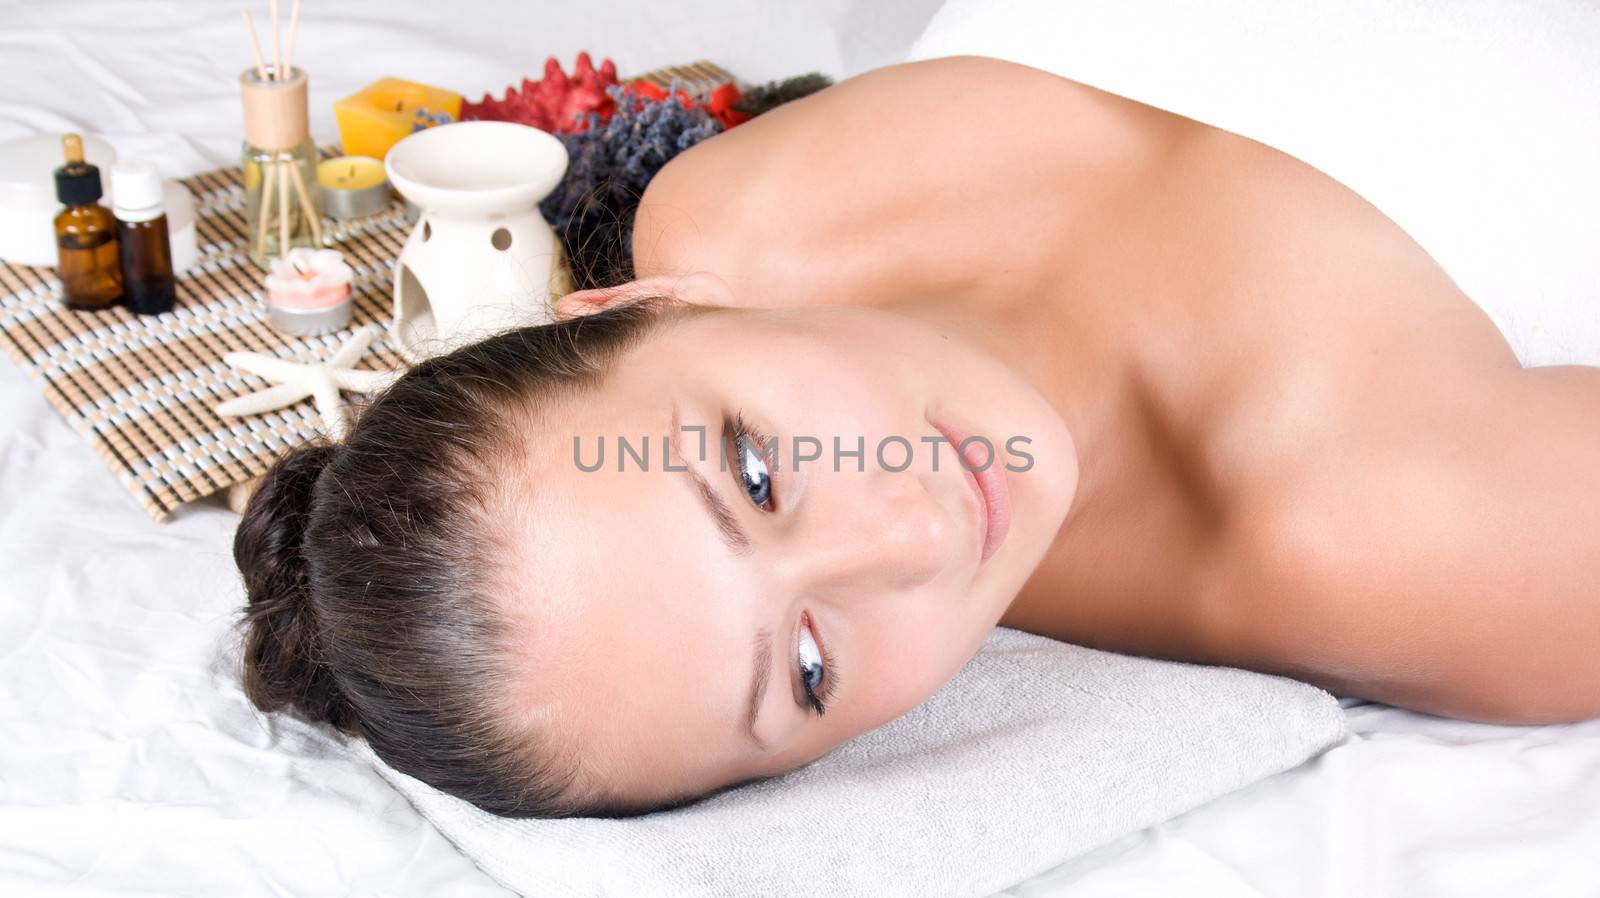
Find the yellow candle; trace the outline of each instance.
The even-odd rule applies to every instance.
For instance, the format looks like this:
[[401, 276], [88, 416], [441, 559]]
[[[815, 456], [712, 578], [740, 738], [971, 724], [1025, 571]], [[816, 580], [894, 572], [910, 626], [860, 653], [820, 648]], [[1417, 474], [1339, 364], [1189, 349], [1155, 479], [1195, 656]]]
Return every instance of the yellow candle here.
[[363, 156], [341, 156], [321, 162], [318, 167], [318, 182], [324, 189], [336, 189], [353, 190], [373, 187], [387, 180], [383, 163], [377, 159]]
[[344, 150], [349, 154], [382, 159], [393, 144], [415, 131], [459, 118], [462, 96], [451, 91], [393, 78], [383, 78], [354, 95], [335, 102], [334, 110]]
[[383, 163], [374, 158], [358, 156], [343, 156], [323, 161], [317, 166], [317, 178], [323, 201], [323, 207], [333, 218], [342, 220], [374, 214], [388, 207], [392, 200]]

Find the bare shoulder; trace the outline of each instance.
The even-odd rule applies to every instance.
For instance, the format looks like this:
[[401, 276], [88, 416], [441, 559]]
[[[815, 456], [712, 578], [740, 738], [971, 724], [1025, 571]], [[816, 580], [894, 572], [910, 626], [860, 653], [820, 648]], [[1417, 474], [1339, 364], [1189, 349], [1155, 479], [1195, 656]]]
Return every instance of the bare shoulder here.
[[[830, 258], [829, 276], [860, 293], [858, 280], [943, 271], [1002, 252], [1033, 254], [1041, 264], [1057, 247], [1042, 239], [1016, 242], [1016, 221], [1030, 222], [1035, 235], [1086, 224], [1098, 198], [1135, 179], [1140, 162], [1157, 154], [1152, 145], [1178, 118], [1030, 67], [983, 57], [952, 57], [891, 66], [863, 73], [706, 140], [673, 158], [647, 186], [634, 220], [634, 259], [640, 276], [697, 266], [756, 281], [781, 293], [797, 274], [814, 275], [818, 256]], [[846, 256], [838, 248], [870, 246], [898, 250]], [[985, 235], [1006, 235], [1006, 247], [990, 246]]]
[[[1032, 108], [1041, 93], [1070, 93], [1090, 90], [1040, 70], [987, 57], [961, 56], [892, 65], [867, 71], [770, 111], [753, 120], [695, 145], [670, 161], [647, 187], [644, 203], [678, 198], [713, 181], [725, 186], [765, 188], [764, 175], [779, 174], [779, 188], [813, 172], [833, 176], [877, 155], [886, 146], [902, 165], [914, 165], [935, 150], [942, 172], [982, 166], [983, 155], [971, 156], [970, 147], [947, 144], [961, 134], [974, 135], [973, 143], [1001, 149], [1038, 130], [1019, 120], [1019, 110]], [[920, 140], [940, 139], [939, 146], [920, 145]], [[856, 171], [857, 175], [881, 176], [885, 173]]]
[[1029, 89], [1035, 86], [1057, 87], [1075, 83], [1047, 71], [1004, 59], [977, 55], [955, 55], [890, 65], [866, 72], [840, 83], [858, 90], [884, 89], [899, 93], [907, 88], [940, 88], [948, 90], [992, 90]]
[[1211, 586], [1241, 604], [1235, 650], [1245, 664], [1297, 676], [1338, 691], [1448, 716], [1507, 722], [1550, 722], [1600, 715], [1600, 561], [1600, 368], [1568, 367], [1528, 370], [1465, 358], [1373, 367], [1330, 394], [1320, 410], [1326, 422], [1302, 452], [1285, 459], [1241, 496], [1226, 555]]
[[[976, 147], [1005, 152], [1082, 133], [1086, 141], [1105, 128], [1107, 112], [1143, 111], [1154, 118], [1177, 120], [1175, 116], [1029, 66], [982, 56], [955, 56], [886, 66], [856, 75], [809, 96], [780, 106], [752, 121], [704, 141], [671, 160], [645, 194], [668, 191], [677, 181], [716, 171], [725, 179], [742, 180], [741, 172], [794, 162], [814, 171], [838, 167], [830, 163], [882, 146], [891, 146], [899, 163], [916, 166], [930, 156], [944, 174], [981, 165], [984, 154], [970, 155]], [[919, 147], [917, 139], [930, 137], [958, 143]], [[724, 163], [736, 160], [740, 169], [730, 173]]]

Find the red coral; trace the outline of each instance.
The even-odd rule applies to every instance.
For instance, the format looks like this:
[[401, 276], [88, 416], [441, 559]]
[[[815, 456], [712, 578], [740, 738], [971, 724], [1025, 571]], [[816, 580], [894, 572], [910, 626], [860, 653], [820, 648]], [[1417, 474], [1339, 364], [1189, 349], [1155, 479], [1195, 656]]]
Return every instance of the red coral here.
[[[747, 121], [752, 116], [734, 107], [743, 98], [735, 83], [731, 81], [723, 84], [713, 90], [703, 104], [706, 111], [726, 129]], [[667, 99], [667, 91], [652, 82], [634, 81], [627, 87], [628, 92], [659, 102]], [[675, 97], [685, 108], [695, 108], [696, 101], [680, 87], [675, 91]]]
[[[594, 67], [587, 51], [578, 54], [572, 76], [568, 77], [555, 57], [547, 58], [543, 80], [536, 82], [524, 78], [520, 91], [509, 86], [503, 100], [496, 100], [487, 93], [479, 103], [462, 102], [460, 120], [493, 120], [517, 122], [554, 133], [572, 133], [588, 129], [588, 113], [597, 113], [600, 123], [609, 120], [615, 111], [615, 102], [606, 92], [608, 87], [619, 84], [614, 63], [607, 57], [597, 71]], [[750, 116], [734, 107], [743, 98], [735, 83], [730, 81], [716, 88], [704, 102], [704, 109], [726, 129], [749, 120]], [[629, 83], [625, 89], [638, 97], [656, 101], [668, 99], [666, 90], [650, 82], [640, 80]], [[693, 108], [697, 102], [680, 87], [674, 95], [687, 108]]]
[[579, 52], [572, 75], [568, 77], [555, 57], [547, 58], [543, 80], [536, 82], [524, 78], [520, 91], [508, 86], [504, 100], [497, 100], [487, 93], [479, 103], [462, 102], [461, 120], [495, 120], [516, 122], [554, 133], [581, 131], [587, 127], [589, 112], [597, 113], [602, 121], [609, 119], [616, 103], [606, 94], [606, 88], [619, 83], [612, 59], [604, 59], [599, 69], [595, 69], [588, 52]]
[[[653, 101], [659, 102], [667, 99], [668, 95], [667, 90], [652, 82], [641, 80], [635, 80], [628, 85], [627, 91]], [[685, 108], [693, 108], [695, 103], [692, 97], [680, 87], [675, 92], [675, 96]], [[636, 102], [635, 109], [639, 108]]]
[[725, 128], [730, 128], [749, 120], [752, 116], [734, 107], [743, 97], [735, 83], [730, 81], [713, 90], [706, 103], [706, 109], [714, 117], [718, 119]]

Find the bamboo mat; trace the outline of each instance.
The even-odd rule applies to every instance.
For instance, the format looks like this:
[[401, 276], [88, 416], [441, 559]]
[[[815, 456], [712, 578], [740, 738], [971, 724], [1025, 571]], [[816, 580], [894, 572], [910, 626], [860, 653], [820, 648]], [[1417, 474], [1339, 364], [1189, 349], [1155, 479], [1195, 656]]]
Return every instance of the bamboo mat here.
[[[235, 371], [221, 361], [227, 351], [256, 351], [307, 362], [326, 358], [358, 327], [386, 324], [391, 314], [392, 266], [410, 230], [399, 202], [375, 216], [341, 223], [324, 219], [330, 237], [355, 272], [351, 328], [320, 337], [296, 338], [279, 333], [267, 324], [262, 270], [249, 261], [238, 168], [203, 173], [180, 181], [195, 196], [198, 261], [178, 278], [176, 309], [158, 316], [138, 316], [121, 304], [105, 311], [83, 312], [65, 309], [53, 269], [0, 263], [0, 346], [42, 387], [45, 397], [89, 443], [152, 517], [160, 521], [181, 505], [261, 476], [282, 452], [319, 434], [322, 422], [310, 401], [261, 415], [221, 418], [211, 410], [217, 403], [270, 385], [255, 375]], [[357, 367], [390, 371], [407, 365], [387, 343], [386, 326]]]
[[[408, 367], [388, 342], [387, 327], [392, 315], [393, 266], [410, 231], [401, 202], [374, 216], [342, 223], [323, 219], [332, 246], [343, 252], [354, 272], [351, 326], [321, 337], [295, 338], [279, 333], [267, 324], [262, 270], [249, 261], [239, 168], [206, 172], [180, 181], [195, 197], [198, 261], [178, 278], [176, 309], [156, 316], [137, 316], [121, 304], [105, 311], [82, 312], [65, 309], [53, 269], [0, 263], [0, 347], [41, 386], [45, 397], [90, 444], [145, 510], [159, 522], [184, 504], [248, 482], [265, 473], [280, 454], [320, 434], [323, 424], [310, 399], [280, 411], [242, 417], [219, 418], [212, 410], [218, 403], [269, 386], [261, 377], [233, 370], [221, 360], [228, 351], [255, 351], [306, 363], [325, 359], [358, 328], [377, 326], [380, 332], [357, 367], [382, 371]], [[698, 98], [733, 77], [716, 65], [701, 61], [655, 70], [638, 77], [667, 88], [674, 81]], [[322, 148], [324, 157], [339, 154], [333, 146]]]

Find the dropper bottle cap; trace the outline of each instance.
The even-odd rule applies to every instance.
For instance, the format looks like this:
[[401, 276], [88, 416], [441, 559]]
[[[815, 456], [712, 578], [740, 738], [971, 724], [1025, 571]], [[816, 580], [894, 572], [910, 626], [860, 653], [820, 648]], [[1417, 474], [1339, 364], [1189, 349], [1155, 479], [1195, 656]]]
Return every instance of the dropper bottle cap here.
[[68, 206], [86, 205], [98, 201], [103, 194], [98, 167], [85, 162], [81, 137], [74, 133], [63, 135], [62, 143], [67, 164], [55, 171], [56, 192], [59, 201]]

